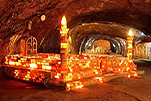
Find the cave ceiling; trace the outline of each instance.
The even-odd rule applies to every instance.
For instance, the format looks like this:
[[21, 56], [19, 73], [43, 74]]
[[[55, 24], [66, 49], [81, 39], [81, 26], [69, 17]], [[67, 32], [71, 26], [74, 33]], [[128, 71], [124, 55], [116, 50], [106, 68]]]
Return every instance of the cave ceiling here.
[[[87, 31], [82, 31], [78, 33], [88, 33], [107, 34], [111, 36], [115, 36], [127, 39], [127, 30], [130, 28], [136, 29], [144, 33], [147, 37], [143, 37], [142, 42], [151, 41], [150, 34], [151, 36], [151, 1], [149, 0], [0, 0], [0, 35], [1, 47], [7, 43], [9, 43], [9, 39], [14, 35], [18, 35], [22, 36], [31, 35], [37, 38], [38, 42], [38, 50], [45, 52], [49, 52], [50, 47], [59, 47], [60, 45], [59, 30], [60, 26], [60, 22], [63, 15], [66, 15], [68, 23], [68, 28], [71, 30], [75, 30], [77, 27], [79, 30], [76, 29], [76, 32], [82, 30], [82, 24], [86, 23], [100, 23], [99, 25], [93, 24], [90, 26], [86, 25], [84, 29]], [[44, 21], [40, 20], [42, 15], [46, 17]], [[31, 28], [27, 28], [29, 23], [31, 24]], [[100, 24], [104, 22], [104, 25]], [[94, 26], [96, 30], [94, 32]]]

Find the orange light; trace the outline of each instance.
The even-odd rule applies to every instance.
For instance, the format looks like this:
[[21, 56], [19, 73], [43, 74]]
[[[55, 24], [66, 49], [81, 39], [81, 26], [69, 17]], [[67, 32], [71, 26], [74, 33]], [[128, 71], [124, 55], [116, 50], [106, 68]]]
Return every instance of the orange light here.
[[73, 69], [70, 69], [70, 72], [73, 72]]
[[101, 83], [103, 83], [103, 77], [95, 77], [95, 79], [96, 79]]
[[72, 84], [68, 83], [66, 85], [66, 89], [68, 92], [71, 88], [70, 89], [71, 85]]
[[67, 48], [67, 43], [61, 43], [61, 48]]
[[30, 78], [31, 80], [30, 72], [28, 70], [27, 73], [25, 77], [22, 79], [25, 80], [29, 81]]
[[128, 74], [128, 78], [132, 77], [130, 76], [132, 75]]
[[8, 61], [6, 59], [5, 64], [8, 64]]
[[132, 48], [132, 44], [130, 44], [129, 43], [128, 48]]
[[15, 76], [18, 76], [19, 73], [18, 70], [15, 70], [14, 72]]
[[67, 28], [67, 21], [65, 15], [62, 17], [61, 24], [62, 29], [63, 28]]
[[60, 60], [58, 63], [59, 64], [61, 64]]
[[83, 87], [83, 85], [78, 85], [74, 88], [78, 89]]
[[131, 36], [133, 35], [132, 30], [130, 28], [128, 35]]
[[[13, 73], [13, 77], [16, 78], [30, 81], [42, 83], [45, 77], [46, 76], [41, 74], [44, 72], [53, 72], [50, 74], [52, 74], [51, 78], [57, 81], [63, 81], [67, 83], [66, 85], [68, 90], [76, 89], [81, 88], [83, 87], [85, 83], [81, 83], [84, 81], [78, 81], [74, 82], [75, 80], [80, 79], [88, 78], [94, 76], [93, 81], [97, 83], [103, 83], [105, 79], [104, 78], [108, 76], [116, 75], [115, 73], [121, 71], [119, 72], [128, 71], [126, 75], [128, 78], [132, 76], [136, 76], [138, 75], [136, 71], [131, 72], [131, 70], [135, 70], [132, 68], [135, 68], [135, 65], [131, 64], [133, 63], [133, 61], [129, 61], [129, 58], [116, 57], [116, 56], [112, 58], [112, 57], [97, 55], [99, 56], [79, 55], [68, 54], [64, 56], [68, 57], [66, 58], [65, 58], [67, 62], [65, 63], [67, 67], [68, 68], [62, 69], [61, 65], [61, 61], [62, 57], [60, 60], [61, 55], [59, 54], [46, 54], [42, 53], [34, 57], [32, 56], [22, 56], [17, 58], [17, 60], [14, 60], [14, 55], [8, 57], [8, 61], [7, 59], [9, 65], [14, 65], [10, 67], [16, 67], [16, 64], [18, 67], [16, 68], [22, 68], [26, 70], [26, 72], [23, 71], [19, 69], [19, 70], [12, 71], [11, 73]], [[112, 71], [112, 73], [107, 75], [108, 74], [104, 75], [103, 73], [107, 72], [105, 71], [109, 72]], [[132, 54], [133, 53], [128, 53], [128, 56], [131, 56]], [[104, 76], [96, 77], [97, 76], [103, 74]], [[67, 44], [63, 42], [62, 45]], [[43, 72], [38, 72], [38, 71], [42, 71]], [[26, 68], [24, 67], [25, 65], [26, 67]], [[114, 67], [117, 66], [119, 67]], [[39, 69], [34, 69], [37, 68]], [[70, 81], [70, 85], [69, 83]]]
[[38, 68], [37, 65], [38, 64], [30, 64], [30, 68]]
[[54, 76], [55, 78], [59, 79], [61, 75], [60, 73], [56, 73], [58, 74]]
[[56, 75], [54, 77], [59, 79], [59, 77], [60, 76]]
[[97, 74], [98, 74], [98, 70], [97, 72], [94, 73]]
[[51, 70], [52, 68], [53, 67], [49, 66], [42, 65], [42, 69], [44, 69]]
[[11, 61], [9, 61], [10, 66], [11, 65], [15, 65], [15, 62]]
[[78, 89], [83, 87], [82, 83], [80, 81], [76, 81], [75, 84], [75, 88]]
[[126, 71], [129, 71], [131, 69], [128, 67], [127, 66]]
[[89, 63], [86, 63], [86, 66], [89, 66]]
[[139, 74], [135, 73], [134, 76], [137, 76]]

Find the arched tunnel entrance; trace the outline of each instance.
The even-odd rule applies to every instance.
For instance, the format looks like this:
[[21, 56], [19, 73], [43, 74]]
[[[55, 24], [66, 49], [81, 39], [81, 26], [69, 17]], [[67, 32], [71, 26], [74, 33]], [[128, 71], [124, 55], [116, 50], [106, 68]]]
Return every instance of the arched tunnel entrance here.
[[92, 35], [88, 36], [85, 38], [84, 38], [82, 42], [79, 50], [79, 54], [85, 53], [89, 53], [85, 51], [91, 50], [89, 51], [95, 51], [92, 53], [105, 54], [110, 54], [110, 52], [117, 54], [122, 54], [126, 53], [127, 48], [125, 46], [123, 42], [125, 42], [126, 43], [124, 39], [120, 38], [112, 37], [105, 35], [101, 35], [102, 34], [98, 35]]
[[111, 53], [112, 54], [116, 54], [124, 56], [128, 55], [127, 54], [127, 42], [126, 37], [127, 39], [129, 29], [132, 29], [133, 31], [133, 44], [137, 44], [140, 40], [140, 36], [142, 36], [142, 32], [136, 29], [132, 28], [128, 26], [122, 25], [116, 23], [108, 22], [105, 23], [99, 22], [95, 23], [85, 23], [81, 25], [79, 25], [71, 29], [70, 30], [68, 34], [69, 35], [68, 42], [68, 48], [69, 46], [68, 52], [72, 54], [107, 54]]

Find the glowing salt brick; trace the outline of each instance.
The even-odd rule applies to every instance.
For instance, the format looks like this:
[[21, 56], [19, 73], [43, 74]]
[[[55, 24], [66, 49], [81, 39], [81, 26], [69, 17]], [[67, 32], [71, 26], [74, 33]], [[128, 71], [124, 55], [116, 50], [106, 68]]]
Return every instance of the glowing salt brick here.
[[78, 89], [83, 87], [83, 85], [78, 85], [74, 88]]
[[45, 65], [49, 65], [49, 63], [45, 63]]
[[127, 77], [130, 78], [131, 76], [129, 73]]
[[66, 89], [67, 91], [71, 90], [71, 86], [73, 86], [69, 83], [66, 84]]
[[98, 71], [96, 71], [95, 74], [98, 74]]
[[19, 73], [18, 70], [15, 70], [14, 72], [15, 76], [18, 76]]
[[70, 72], [73, 72], [73, 69], [70, 69]]
[[47, 71], [48, 70], [52, 70], [52, 67], [50, 66], [46, 66]]
[[42, 65], [42, 69], [52, 70], [52, 67], [50, 66]]
[[5, 60], [8, 60], [8, 56], [5, 56]]
[[59, 79], [61, 75], [60, 73], [57, 73], [54, 77]]
[[18, 60], [19, 63], [21, 63], [21, 60]]
[[134, 70], [137, 70], [137, 68], [134, 68]]
[[87, 63], [84, 65], [88, 66], [91, 64]]
[[3, 62], [7, 65], [8, 63], [9, 65], [8, 61]]
[[42, 64], [39, 62], [37, 62], [37, 64]]
[[60, 60], [58, 63], [59, 64], [61, 64]]
[[13, 61], [9, 61], [9, 65], [14, 65], [17, 64]]
[[97, 77], [93, 78], [96, 79], [100, 82], [98, 83], [103, 83], [103, 77]]
[[78, 75], [78, 79], [81, 79], [80, 75], [79, 77]]
[[16, 66], [19, 66], [21, 64], [17, 62], [16, 61]]
[[30, 64], [30, 68], [38, 68], [37, 65], [38, 64]]
[[131, 69], [128, 67], [127, 66], [126, 71], [129, 71]]
[[24, 58], [20, 58], [20, 60], [24, 60]]
[[68, 81], [71, 81], [73, 77], [73, 74], [72, 73], [68, 73], [66, 77], [67, 82]]
[[84, 59], [87, 59], [87, 57], [84, 57]]
[[43, 62], [41, 62], [41, 65], [45, 65], [45, 63]]
[[139, 75], [135, 72], [134, 75], [135, 76]]

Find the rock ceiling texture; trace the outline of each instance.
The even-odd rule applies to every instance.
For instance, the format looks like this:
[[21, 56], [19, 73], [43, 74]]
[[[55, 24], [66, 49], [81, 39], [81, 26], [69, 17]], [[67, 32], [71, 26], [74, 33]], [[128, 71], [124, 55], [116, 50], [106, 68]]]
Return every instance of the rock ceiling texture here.
[[[151, 0], [0, 0], [0, 45], [1, 51], [0, 49], [1, 56], [6, 55], [10, 40], [10, 38], [14, 36], [15, 41], [14, 39], [13, 43], [15, 44], [19, 38], [24, 36], [31, 35], [32, 35], [37, 38], [38, 42], [38, 51], [41, 52], [53, 52], [57, 53], [60, 51], [58, 51], [60, 44], [59, 32], [60, 24], [61, 19], [63, 15], [66, 15], [68, 22], [68, 28], [72, 29], [73, 28], [83, 23], [100, 22], [112, 22], [128, 26], [139, 30], [143, 32], [148, 35], [151, 35]], [[121, 33], [119, 35], [118, 33], [116, 35], [121, 37], [126, 39], [126, 35]], [[42, 22], [41, 18], [42, 15], [45, 15], [46, 19]], [[149, 38], [144, 41], [148, 41], [151, 39]], [[29, 23], [31, 28], [27, 28], [29, 27]], [[110, 27], [108, 28], [106, 29], [110, 29]]]

